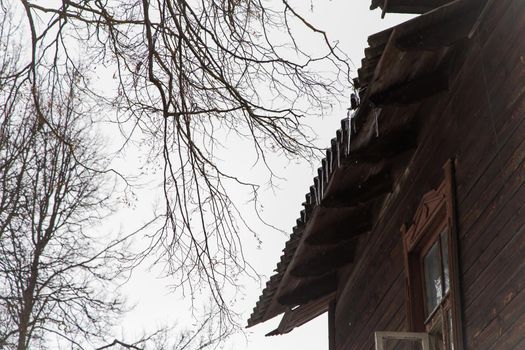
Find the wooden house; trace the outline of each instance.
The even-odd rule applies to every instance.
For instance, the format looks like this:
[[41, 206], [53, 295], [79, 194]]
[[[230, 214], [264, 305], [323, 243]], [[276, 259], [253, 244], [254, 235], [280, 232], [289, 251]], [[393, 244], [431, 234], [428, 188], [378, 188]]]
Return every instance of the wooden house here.
[[356, 83], [359, 87], [360, 103], [351, 120], [343, 120], [308, 193], [302, 210], [273, 276], [269, 280], [248, 322], [250, 327], [284, 313], [281, 323], [270, 335], [287, 333], [324, 312], [328, 312], [330, 349], [473, 349], [525, 349], [525, 0], [372, 0], [372, 8], [381, 7], [384, 12], [404, 12], [420, 14], [409, 21], [370, 36]]

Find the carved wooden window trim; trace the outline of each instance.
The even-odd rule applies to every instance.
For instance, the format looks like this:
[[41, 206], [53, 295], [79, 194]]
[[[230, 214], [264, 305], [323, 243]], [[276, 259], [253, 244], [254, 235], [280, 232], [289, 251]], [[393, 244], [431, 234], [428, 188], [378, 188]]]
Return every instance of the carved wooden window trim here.
[[[404, 225], [401, 229], [403, 237], [405, 271], [407, 291], [407, 315], [409, 323], [410, 331], [421, 332], [429, 332], [429, 324], [434, 316], [425, 310], [425, 289], [423, 259], [433, 245], [440, 240], [440, 235], [446, 231], [448, 242], [448, 264], [450, 289], [441, 300], [445, 300], [437, 306], [448, 309], [452, 317], [452, 339], [454, 346], [454, 350], [463, 350], [462, 320], [460, 295], [458, 245], [456, 218], [454, 172], [453, 161], [449, 160], [444, 167], [444, 179], [438, 188], [425, 194], [422, 199], [411, 224], [408, 228]], [[444, 256], [440, 252], [441, 260]], [[447, 322], [444, 318], [441, 322]]]

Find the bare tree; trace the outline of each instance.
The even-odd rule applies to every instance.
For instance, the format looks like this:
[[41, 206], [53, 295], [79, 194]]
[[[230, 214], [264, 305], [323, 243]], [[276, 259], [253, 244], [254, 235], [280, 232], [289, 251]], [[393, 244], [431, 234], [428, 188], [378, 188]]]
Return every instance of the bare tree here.
[[[101, 157], [101, 145], [86, 124], [74, 89], [64, 90], [56, 89], [49, 95], [40, 95], [41, 108], [46, 117], [45, 123], [40, 119], [29, 90], [22, 84], [16, 94], [5, 99], [1, 125], [0, 174], [0, 348], [21, 350], [43, 348], [52, 340], [72, 348], [82, 348], [93, 340], [103, 338], [124, 309], [123, 300], [115, 290], [115, 283], [119, 278], [119, 264], [126, 262], [126, 254], [122, 252], [120, 242], [113, 242], [108, 246], [94, 234], [93, 228], [111, 209], [109, 205], [112, 186], [105, 174], [91, 169], [104, 169], [107, 165]], [[72, 86], [71, 82], [65, 81], [61, 87]]]
[[221, 319], [216, 315], [219, 309], [212, 303], [213, 310], [208, 309], [191, 328], [179, 325], [175, 326], [168, 326], [160, 327], [151, 334], [142, 336], [139, 340], [133, 342], [116, 339], [95, 349], [95, 350], [112, 349], [156, 350], [192, 350], [215, 349], [220, 348], [224, 341], [230, 334], [219, 331], [220, 326], [217, 321]]
[[[274, 175], [267, 153], [276, 153], [289, 157], [311, 157], [315, 149], [310, 131], [302, 124], [303, 116], [315, 114], [329, 106], [332, 97], [340, 95], [349, 84], [349, 68], [345, 57], [327, 38], [324, 32], [316, 28], [285, 0], [271, 4], [258, 0], [106, 0], [63, 0], [49, 4], [28, 0], [7, 3], [0, 0], [6, 18], [10, 7], [27, 45], [18, 44], [23, 55], [17, 67], [1, 74], [11, 94], [20, 84], [29, 83], [36, 118], [59, 139], [60, 132], [46, 113], [43, 95], [61, 85], [65, 77], [99, 104], [104, 103], [116, 112], [111, 121], [119, 124], [127, 143], [139, 141], [148, 146], [148, 161], [161, 161], [165, 200], [162, 226], [151, 236], [150, 244], [136, 260], [155, 255], [157, 263], [164, 263], [169, 274], [175, 277], [175, 284], [192, 294], [205, 285], [222, 312], [224, 322], [235, 322], [224, 291], [237, 288], [239, 276], [253, 273], [244, 256], [240, 232], [250, 230], [228, 192], [234, 185], [248, 186], [256, 202], [259, 186], [221, 168], [215, 152], [226, 143], [228, 134], [251, 142], [253, 161], [267, 166], [270, 182]], [[94, 88], [79, 67], [79, 55], [87, 69], [114, 73], [117, 91], [112, 97]], [[306, 33], [316, 42], [314, 51], [302, 46], [300, 36]], [[325, 74], [315, 73], [321, 66]]]

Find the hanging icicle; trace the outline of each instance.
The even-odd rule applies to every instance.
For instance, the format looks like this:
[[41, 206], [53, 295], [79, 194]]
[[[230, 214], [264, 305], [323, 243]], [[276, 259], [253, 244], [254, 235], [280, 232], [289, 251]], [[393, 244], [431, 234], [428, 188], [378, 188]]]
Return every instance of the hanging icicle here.
[[351, 144], [351, 135], [356, 132], [355, 123], [353, 120], [355, 113], [354, 111], [359, 107], [359, 99], [357, 94], [356, 93], [352, 93], [350, 97], [350, 108], [347, 109], [347, 123], [348, 135], [346, 149], [346, 154], [350, 154]]
[[350, 152], [351, 143], [352, 127], [353, 112], [350, 108], [348, 109], [347, 110], [347, 121], [346, 125], [348, 132], [347, 142], [346, 149], [346, 154], [348, 155]]

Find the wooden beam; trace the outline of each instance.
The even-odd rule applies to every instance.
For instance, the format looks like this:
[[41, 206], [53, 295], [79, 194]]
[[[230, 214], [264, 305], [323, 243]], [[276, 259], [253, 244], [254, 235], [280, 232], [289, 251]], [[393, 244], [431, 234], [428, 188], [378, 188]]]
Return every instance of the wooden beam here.
[[280, 335], [288, 333], [295, 328], [300, 326], [327, 311], [335, 298], [335, 293], [331, 293], [320, 298], [307, 303], [293, 309], [287, 310], [281, 320], [277, 328], [273, 331], [265, 335], [267, 336]]
[[321, 203], [321, 206], [328, 208], [336, 208], [353, 207], [363, 203], [365, 203], [376, 198], [376, 197], [392, 191], [393, 181], [389, 171], [386, 171], [381, 173], [373, 175], [364, 181], [353, 185], [352, 187], [340, 190], [325, 197]]
[[332, 273], [319, 278], [309, 280], [307, 283], [302, 283], [296, 288], [291, 291], [279, 296], [277, 300], [279, 304], [292, 307], [298, 305], [302, 305], [313, 300], [320, 298], [330, 293], [334, 292], [337, 288], [337, 273]]
[[305, 243], [311, 245], [327, 245], [334, 244], [351, 239], [368, 232], [372, 229], [373, 223], [372, 212], [370, 206], [360, 206], [349, 212], [341, 215], [342, 219], [334, 222], [329, 225], [324, 225], [316, 230], [314, 229], [309, 236], [305, 239]]
[[433, 72], [419, 76], [411, 80], [389, 87], [382, 91], [374, 93], [369, 99], [376, 106], [399, 105], [411, 104], [444, 91], [448, 89], [448, 75], [443, 69], [439, 69]]
[[371, 1], [370, 10], [373, 10], [381, 6], [382, 6], [384, 0], [373, 0]]
[[342, 244], [338, 244], [326, 249], [321, 250], [318, 254], [304, 261], [299, 261], [291, 271], [291, 275], [299, 278], [312, 277], [318, 277], [337, 270], [341, 267], [353, 262], [355, 257], [355, 251], [357, 243], [357, 240], [351, 240]]
[[386, 45], [387, 44], [385, 44], [374, 47], [369, 47], [365, 48], [364, 53], [367, 60], [379, 59], [381, 56]]
[[385, 46], [388, 41], [393, 31], [393, 28], [389, 28], [371, 35], [368, 37], [367, 41], [370, 48], [374, 48], [378, 46]]
[[[358, 75], [360, 82], [361, 85], [368, 85], [368, 84], [373, 76], [375, 70], [381, 56], [379, 54], [378, 56], [368, 59], [363, 59], [361, 63], [361, 68], [358, 69]], [[384, 50], [384, 45], [382, 47]]]
[[381, 7], [384, 13], [404, 13], [421, 14], [432, 10], [443, 5], [452, 1], [453, 0], [424, 0], [426, 1], [418, 0], [385, 0], [381, 1], [376, 1], [376, 7]]
[[479, 10], [467, 8], [451, 16], [445, 17], [437, 23], [432, 23], [422, 28], [416, 28], [405, 34], [400, 35], [396, 40], [395, 44], [398, 49], [402, 51], [427, 50], [436, 50], [445, 47], [451, 46], [467, 37], [479, 13]]
[[357, 164], [371, 163], [371, 164], [392, 158], [417, 147], [418, 129], [416, 125], [410, 124], [390, 131], [389, 133], [375, 137], [366, 145], [352, 151], [342, 161], [343, 166], [353, 166]]

